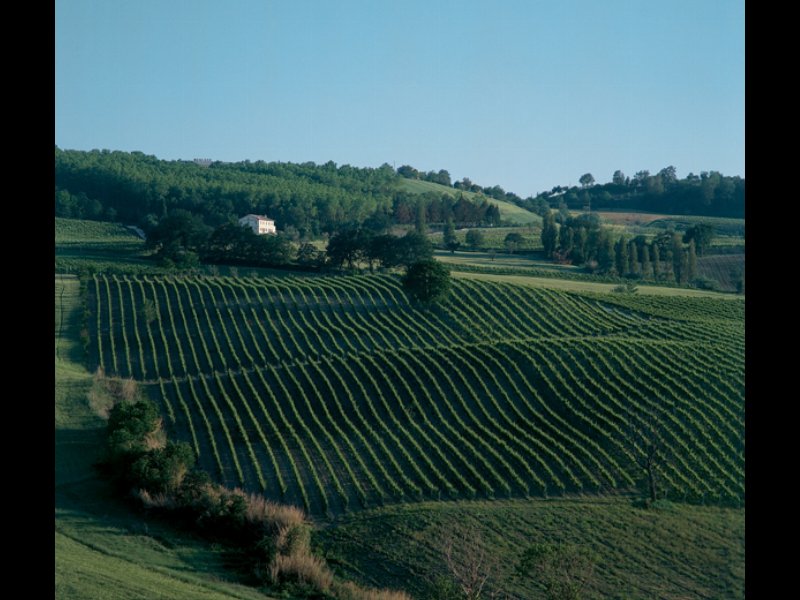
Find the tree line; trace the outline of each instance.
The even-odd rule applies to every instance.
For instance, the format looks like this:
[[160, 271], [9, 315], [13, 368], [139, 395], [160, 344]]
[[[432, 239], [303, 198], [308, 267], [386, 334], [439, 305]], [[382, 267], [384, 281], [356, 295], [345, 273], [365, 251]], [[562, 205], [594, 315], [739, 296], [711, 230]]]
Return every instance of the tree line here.
[[638, 171], [631, 179], [620, 170], [614, 172], [610, 182], [597, 185], [591, 173], [585, 173], [579, 179], [581, 186], [565, 187], [557, 186], [548, 192], [543, 192], [518, 204], [541, 214], [547, 207], [583, 210], [640, 210], [673, 214], [745, 218], [745, 180], [738, 176], [725, 176], [716, 171], [702, 172], [698, 175], [690, 173], [683, 179], [677, 178], [675, 166], [668, 166], [653, 175], [647, 170]]
[[697, 258], [704, 255], [713, 240], [714, 234], [713, 226], [703, 223], [692, 226], [682, 234], [674, 231], [663, 231], [650, 240], [642, 235], [629, 237], [622, 235], [615, 239], [610, 229], [601, 226], [599, 216], [592, 212], [564, 219], [559, 226], [552, 211], [548, 210], [544, 215], [541, 238], [546, 256], [560, 263], [582, 265], [592, 272], [636, 279], [652, 279], [656, 281], [670, 281], [680, 284], [694, 283], [697, 279]]
[[[592, 173], [585, 173], [579, 177], [580, 186], [555, 186], [549, 191], [523, 198], [512, 192], [507, 192], [500, 185], [482, 186], [475, 184], [467, 177], [453, 183], [452, 188], [482, 194], [490, 198], [509, 202], [542, 215], [547, 208], [594, 209], [640, 210], [673, 214], [685, 214], [741, 218], [745, 217], [745, 180], [738, 176], [725, 176], [717, 171], [702, 171], [699, 175], [692, 173], [679, 180], [675, 166], [669, 166], [652, 175], [647, 169], [636, 172], [631, 179], [620, 170], [616, 170], [607, 184], [597, 184]], [[450, 175], [445, 171], [423, 173], [405, 164], [397, 170], [399, 175], [408, 178], [435, 182], [450, 186]]]

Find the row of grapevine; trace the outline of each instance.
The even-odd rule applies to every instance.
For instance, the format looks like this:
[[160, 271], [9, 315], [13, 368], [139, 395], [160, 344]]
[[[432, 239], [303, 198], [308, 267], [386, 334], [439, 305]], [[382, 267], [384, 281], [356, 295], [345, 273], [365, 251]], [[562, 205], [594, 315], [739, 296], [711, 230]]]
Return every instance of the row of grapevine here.
[[[192, 443], [201, 463], [227, 483], [302, 505], [311, 512], [335, 514], [356, 506], [424, 498], [540, 494], [627, 488], [641, 478], [635, 463], [640, 448], [630, 440], [630, 430], [658, 422], [657, 437], [669, 454], [660, 476], [675, 497], [741, 500], [744, 496], [744, 341], [739, 309], [720, 301], [644, 300], [578, 294], [475, 281], [458, 281], [448, 303], [428, 311], [409, 303], [395, 277], [289, 277], [275, 278], [97, 276], [92, 287], [98, 361], [109, 373], [141, 380], [160, 398], [173, 434]], [[689, 318], [675, 317], [687, 305]]]

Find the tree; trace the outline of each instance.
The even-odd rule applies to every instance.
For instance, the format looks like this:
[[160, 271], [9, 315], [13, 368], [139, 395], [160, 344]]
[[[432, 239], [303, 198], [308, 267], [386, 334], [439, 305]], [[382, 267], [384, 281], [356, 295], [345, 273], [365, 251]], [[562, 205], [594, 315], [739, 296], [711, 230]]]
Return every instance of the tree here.
[[649, 170], [642, 170], [635, 173], [633, 183], [634, 181], [634, 186], [639, 187], [643, 187], [650, 176]]
[[628, 258], [628, 273], [634, 275], [639, 273], [638, 247], [634, 240], [629, 241]]
[[620, 170], [616, 170], [613, 174], [612, 179], [612, 183], [616, 185], [621, 185], [619, 186], [625, 185], [626, 181], [625, 174]]
[[714, 236], [714, 229], [712, 225], [704, 223], [699, 223], [689, 228], [688, 228], [683, 237], [683, 242], [688, 243], [694, 241], [697, 255], [702, 257], [705, 253], [705, 250], [709, 247]]
[[543, 216], [543, 225], [541, 235], [541, 239], [546, 257], [551, 258], [556, 248], [557, 238], [557, 230], [554, 216], [548, 208], [546, 212]]
[[204, 246], [210, 235], [211, 229], [203, 223], [202, 218], [182, 209], [176, 209], [159, 221], [158, 225], [147, 234], [146, 247], [156, 250], [157, 256], [161, 259], [179, 265], [189, 262], [197, 263], [197, 251]]
[[681, 240], [681, 236], [677, 233], [673, 233], [671, 243], [671, 252], [674, 278], [675, 282], [680, 284], [684, 282], [686, 274], [684, 267], [685, 262], [684, 249]]
[[466, 600], [479, 600], [489, 579], [497, 568], [497, 560], [494, 556], [487, 552], [481, 535], [472, 527], [466, 530], [458, 529], [455, 536], [451, 535], [446, 536], [443, 542], [443, 552], [446, 566], [453, 580], [461, 593], [460, 597]]
[[445, 247], [453, 253], [461, 245], [457, 238], [455, 232], [452, 219], [448, 218], [446, 222], [445, 227], [443, 233], [443, 239]]
[[652, 263], [652, 267], [654, 280], [658, 281], [660, 277], [660, 253], [658, 244], [654, 241], [651, 245]]
[[646, 243], [641, 246], [641, 273], [643, 278], [649, 277], [651, 270], [649, 246]]
[[525, 549], [515, 569], [517, 576], [533, 579], [543, 585], [550, 600], [579, 600], [582, 593], [593, 583], [596, 555], [586, 547], [563, 543], [548, 544], [544, 543], [535, 543]]
[[641, 470], [646, 486], [646, 492], [649, 504], [655, 502], [659, 497], [660, 474], [668, 463], [668, 458], [664, 444], [664, 426], [653, 413], [640, 416], [639, 420], [634, 420], [633, 416], [629, 416], [627, 431], [627, 444], [635, 463]]
[[427, 231], [426, 215], [427, 211], [427, 205], [423, 199], [419, 199], [417, 202], [416, 212], [415, 227], [416, 232], [424, 235]]
[[504, 240], [504, 244], [506, 248], [509, 252], [513, 254], [516, 249], [518, 249], [521, 244], [524, 243], [524, 239], [522, 235], [516, 232], [512, 232], [507, 234]]
[[597, 256], [598, 268], [601, 273], [607, 273], [614, 267], [614, 253], [613, 244], [610, 236], [607, 231], [603, 230], [600, 235], [600, 238], [598, 244]]
[[330, 239], [326, 249], [327, 257], [330, 263], [334, 266], [340, 268], [346, 263], [349, 269], [353, 269], [355, 264], [364, 256], [365, 244], [365, 236], [360, 229], [351, 228], [335, 233]]
[[669, 166], [660, 170], [658, 175], [661, 177], [661, 180], [666, 187], [673, 184], [677, 181], [676, 168], [673, 166]]
[[412, 230], [407, 233], [401, 238], [397, 238], [396, 245], [396, 254], [397, 264], [402, 266], [409, 267], [413, 264], [420, 261], [428, 260], [433, 258], [433, 247], [429, 239], [424, 235]]
[[484, 237], [483, 232], [478, 229], [469, 229], [466, 234], [466, 244], [474, 250], [481, 248], [484, 244], [485, 240]]
[[403, 287], [412, 298], [424, 304], [433, 304], [444, 300], [450, 292], [451, 286], [450, 270], [442, 263], [431, 258], [417, 262], [411, 265], [402, 279]]
[[622, 235], [615, 246], [615, 266], [618, 276], [622, 277], [626, 272], [628, 264], [628, 260], [627, 243]]
[[411, 166], [407, 165], [403, 165], [397, 169], [397, 174], [405, 178], [414, 179], [419, 179], [419, 174], [418, 170]]
[[296, 254], [296, 260], [299, 265], [307, 265], [309, 266], [318, 264], [320, 252], [313, 244], [306, 242], [299, 247]]
[[696, 278], [697, 264], [697, 259], [694, 240], [690, 240], [688, 247], [687, 258], [687, 279], [690, 283]]
[[584, 188], [593, 185], [595, 182], [595, 180], [591, 173], [585, 173], [579, 178], [579, 182]]

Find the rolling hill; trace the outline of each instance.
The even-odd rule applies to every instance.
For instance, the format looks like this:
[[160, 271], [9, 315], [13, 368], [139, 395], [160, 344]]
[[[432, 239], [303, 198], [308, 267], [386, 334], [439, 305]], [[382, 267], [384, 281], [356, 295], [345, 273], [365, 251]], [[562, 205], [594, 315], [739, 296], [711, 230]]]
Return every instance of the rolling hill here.
[[456, 279], [451, 300], [430, 312], [409, 304], [395, 277], [153, 277], [97, 275], [88, 284], [93, 361], [108, 374], [142, 381], [161, 405], [173, 435], [193, 444], [203, 467], [228, 486], [241, 486], [322, 516], [387, 503], [430, 499], [520, 497], [630, 489], [641, 483], [643, 473], [635, 465], [641, 451], [631, 432], [661, 441], [666, 456], [659, 475], [664, 494], [673, 499], [741, 504], [744, 497], [744, 353], [743, 302], [729, 299], [581, 294], [490, 282]]
[[[411, 193], [420, 194], [430, 192], [441, 194], [447, 194], [453, 197], [463, 195], [466, 199], [477, 202], [479, 197], [477, 193], [460, 190], [436, 183], [414, 179], [400, 178], [399, 183], [400, 189]], [[537, 225], [541, 226], [542, 220], [540, 216], [533, 212], [529, 211], [509, 202], [488, 198], [489, 202], [498, 206], [502, 220], [519, 225]]]

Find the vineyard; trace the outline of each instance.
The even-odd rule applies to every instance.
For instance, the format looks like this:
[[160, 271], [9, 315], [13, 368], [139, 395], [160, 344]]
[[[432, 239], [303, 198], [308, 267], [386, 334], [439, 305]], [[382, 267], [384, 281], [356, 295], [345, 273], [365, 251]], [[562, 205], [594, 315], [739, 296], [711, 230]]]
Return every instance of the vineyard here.
[[202, 466], [222, 483], [262, 492], [270, 498], [300, 505], [315, 514], [331, 514], [379, 504], [423, 499], [517, 497], [629, 489], [644, 477], [637, 464], [647, 441], [663, 449], [658, 482], [668, 497], [697, 502], [744, 503], [744, 303], [739, 300], [580, 294], [473, 280], [455, 280], [450, 300], [433, 310], [421, 310], [409, 303], [395, 276], [235, 278], [231, 277], [96, 275], [88, 281], [92, 360], [108, 374], [140, 380], [159, 402], [171, 435], [192, 444]]

